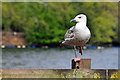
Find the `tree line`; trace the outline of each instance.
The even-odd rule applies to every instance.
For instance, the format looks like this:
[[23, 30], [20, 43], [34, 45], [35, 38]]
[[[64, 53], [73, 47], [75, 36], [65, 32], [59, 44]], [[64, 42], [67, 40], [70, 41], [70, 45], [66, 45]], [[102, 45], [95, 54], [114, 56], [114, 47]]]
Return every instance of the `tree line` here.
[[62, 40], [64, 39], [64, 35], [69, 28], [75, 25], [75, 23], [70, 23], [70, 20], [74, 18], [77, 15], [81, 13], [87, 15], [87, 25], [91, 32], [91, 38], [89, 43], [93, 44], [100, 43], [107, 43], [118, 42], [118, 4], [115, 2], [109, 2], [111, 3], [105, 2], [98, 3], [96, 2], [63, 2], [59, 3], [55, 2], [6, 2], [2, 3], [2, 27], [3, 31], [9, 31], [24, 32], [26, 36], [25, 35], [25, 39], [28, 43], [29, 41], [29, 45], [33, 45], [57, 43]]

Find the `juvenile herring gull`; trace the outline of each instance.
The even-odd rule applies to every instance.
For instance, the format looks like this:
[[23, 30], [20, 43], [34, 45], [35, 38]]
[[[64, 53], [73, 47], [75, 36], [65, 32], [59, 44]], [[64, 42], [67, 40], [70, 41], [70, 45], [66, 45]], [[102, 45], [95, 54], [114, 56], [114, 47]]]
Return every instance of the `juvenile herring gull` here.
[[66, 33], [64, 37], [64, 41], [63, 39], [62, 44], [70, 45], [74, 46], [75, 54], [75, 60], [74, 58], [75, 62], [80, 60], [82, 58], [78, 58], [76, 52], [76, 46], [80, 46], [79, 51], [79, 54], [80, 52], [82, 56], [82, 47], [81, 46], [83, 46], [87, 43], [90, 38], [91, 34], [89, 29], [88, 29], [86, 25], [87, 21], [87, 19], [86, 15], [82, 14], [77, 15], [74, 19], [73, 19], [69, 22], [76, 22], [76, 25], [70, 28]]

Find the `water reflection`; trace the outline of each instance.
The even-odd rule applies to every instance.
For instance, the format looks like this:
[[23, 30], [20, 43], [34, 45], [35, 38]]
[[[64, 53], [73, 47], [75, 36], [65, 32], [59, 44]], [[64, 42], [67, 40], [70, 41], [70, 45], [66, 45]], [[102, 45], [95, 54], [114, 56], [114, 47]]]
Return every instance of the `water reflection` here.
[[[32, 49], [28, 48], [30, 49], [8, 49], [9, 48], [1, 50], [3, 51], [3, 56], [2, 54], [3, 60], [3, 68], [7, 68], [20, 69], [71, 69], [71, 60], [75, 57], [73, 49], [68, 49], [54, 48], [42, 49], [38, 48]], [[92, 63], [91, 68], [94, 69], [118, 69], [118, 49], [106, 48], [102, 50], [103, 51], [96, 49], [89, 49], [83, 50], [83, 54], [81, 57], [79, 53], [78, 52], [78, 57], [86, 58], [90, 58], [92, 59]]]

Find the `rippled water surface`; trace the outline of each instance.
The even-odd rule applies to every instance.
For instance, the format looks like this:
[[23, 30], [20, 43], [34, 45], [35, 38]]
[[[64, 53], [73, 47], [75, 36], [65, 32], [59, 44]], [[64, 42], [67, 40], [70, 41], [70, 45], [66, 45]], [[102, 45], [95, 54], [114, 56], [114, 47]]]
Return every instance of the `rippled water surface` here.
[[[2, 50], [2, 55], [3, 61], [2, 59], [3, 64], [3, 68], [21, 69], [71, 69], [71, 61], [74, 57], [74, 50], [72, 49], [68, 49], [54, 48], [42, 49], [38, 48], [32, 49], [28, 48], [30, 49], [11, 49], [7, 48]], [[83, 50], [83, 54], [84, 55], [80, 56], [79, 52], [78, 55], [78, 56], [83, 58], [91, 58], [92, 63], [91, 66], [92, 69], [118, 69], [118, 49], [108, 48], [104, 48], [103, 50], [91, 49], [89, 49]]]

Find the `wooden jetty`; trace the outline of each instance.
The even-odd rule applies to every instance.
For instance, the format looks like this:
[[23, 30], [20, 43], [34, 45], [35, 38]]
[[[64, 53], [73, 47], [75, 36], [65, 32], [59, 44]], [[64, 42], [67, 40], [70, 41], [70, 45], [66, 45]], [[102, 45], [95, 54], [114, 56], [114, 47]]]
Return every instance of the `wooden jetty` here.
[[111, 78], [120, 78], [120, 70], [114, 69], [2, 69], [0, 77], [5, 78], [102, 78], [106, 79]]
[[80, 61], [76, 61], [76, 63], [73, 58], [72, 61], [72, 69], [91, 69], [91, 59], [81, 59]]

